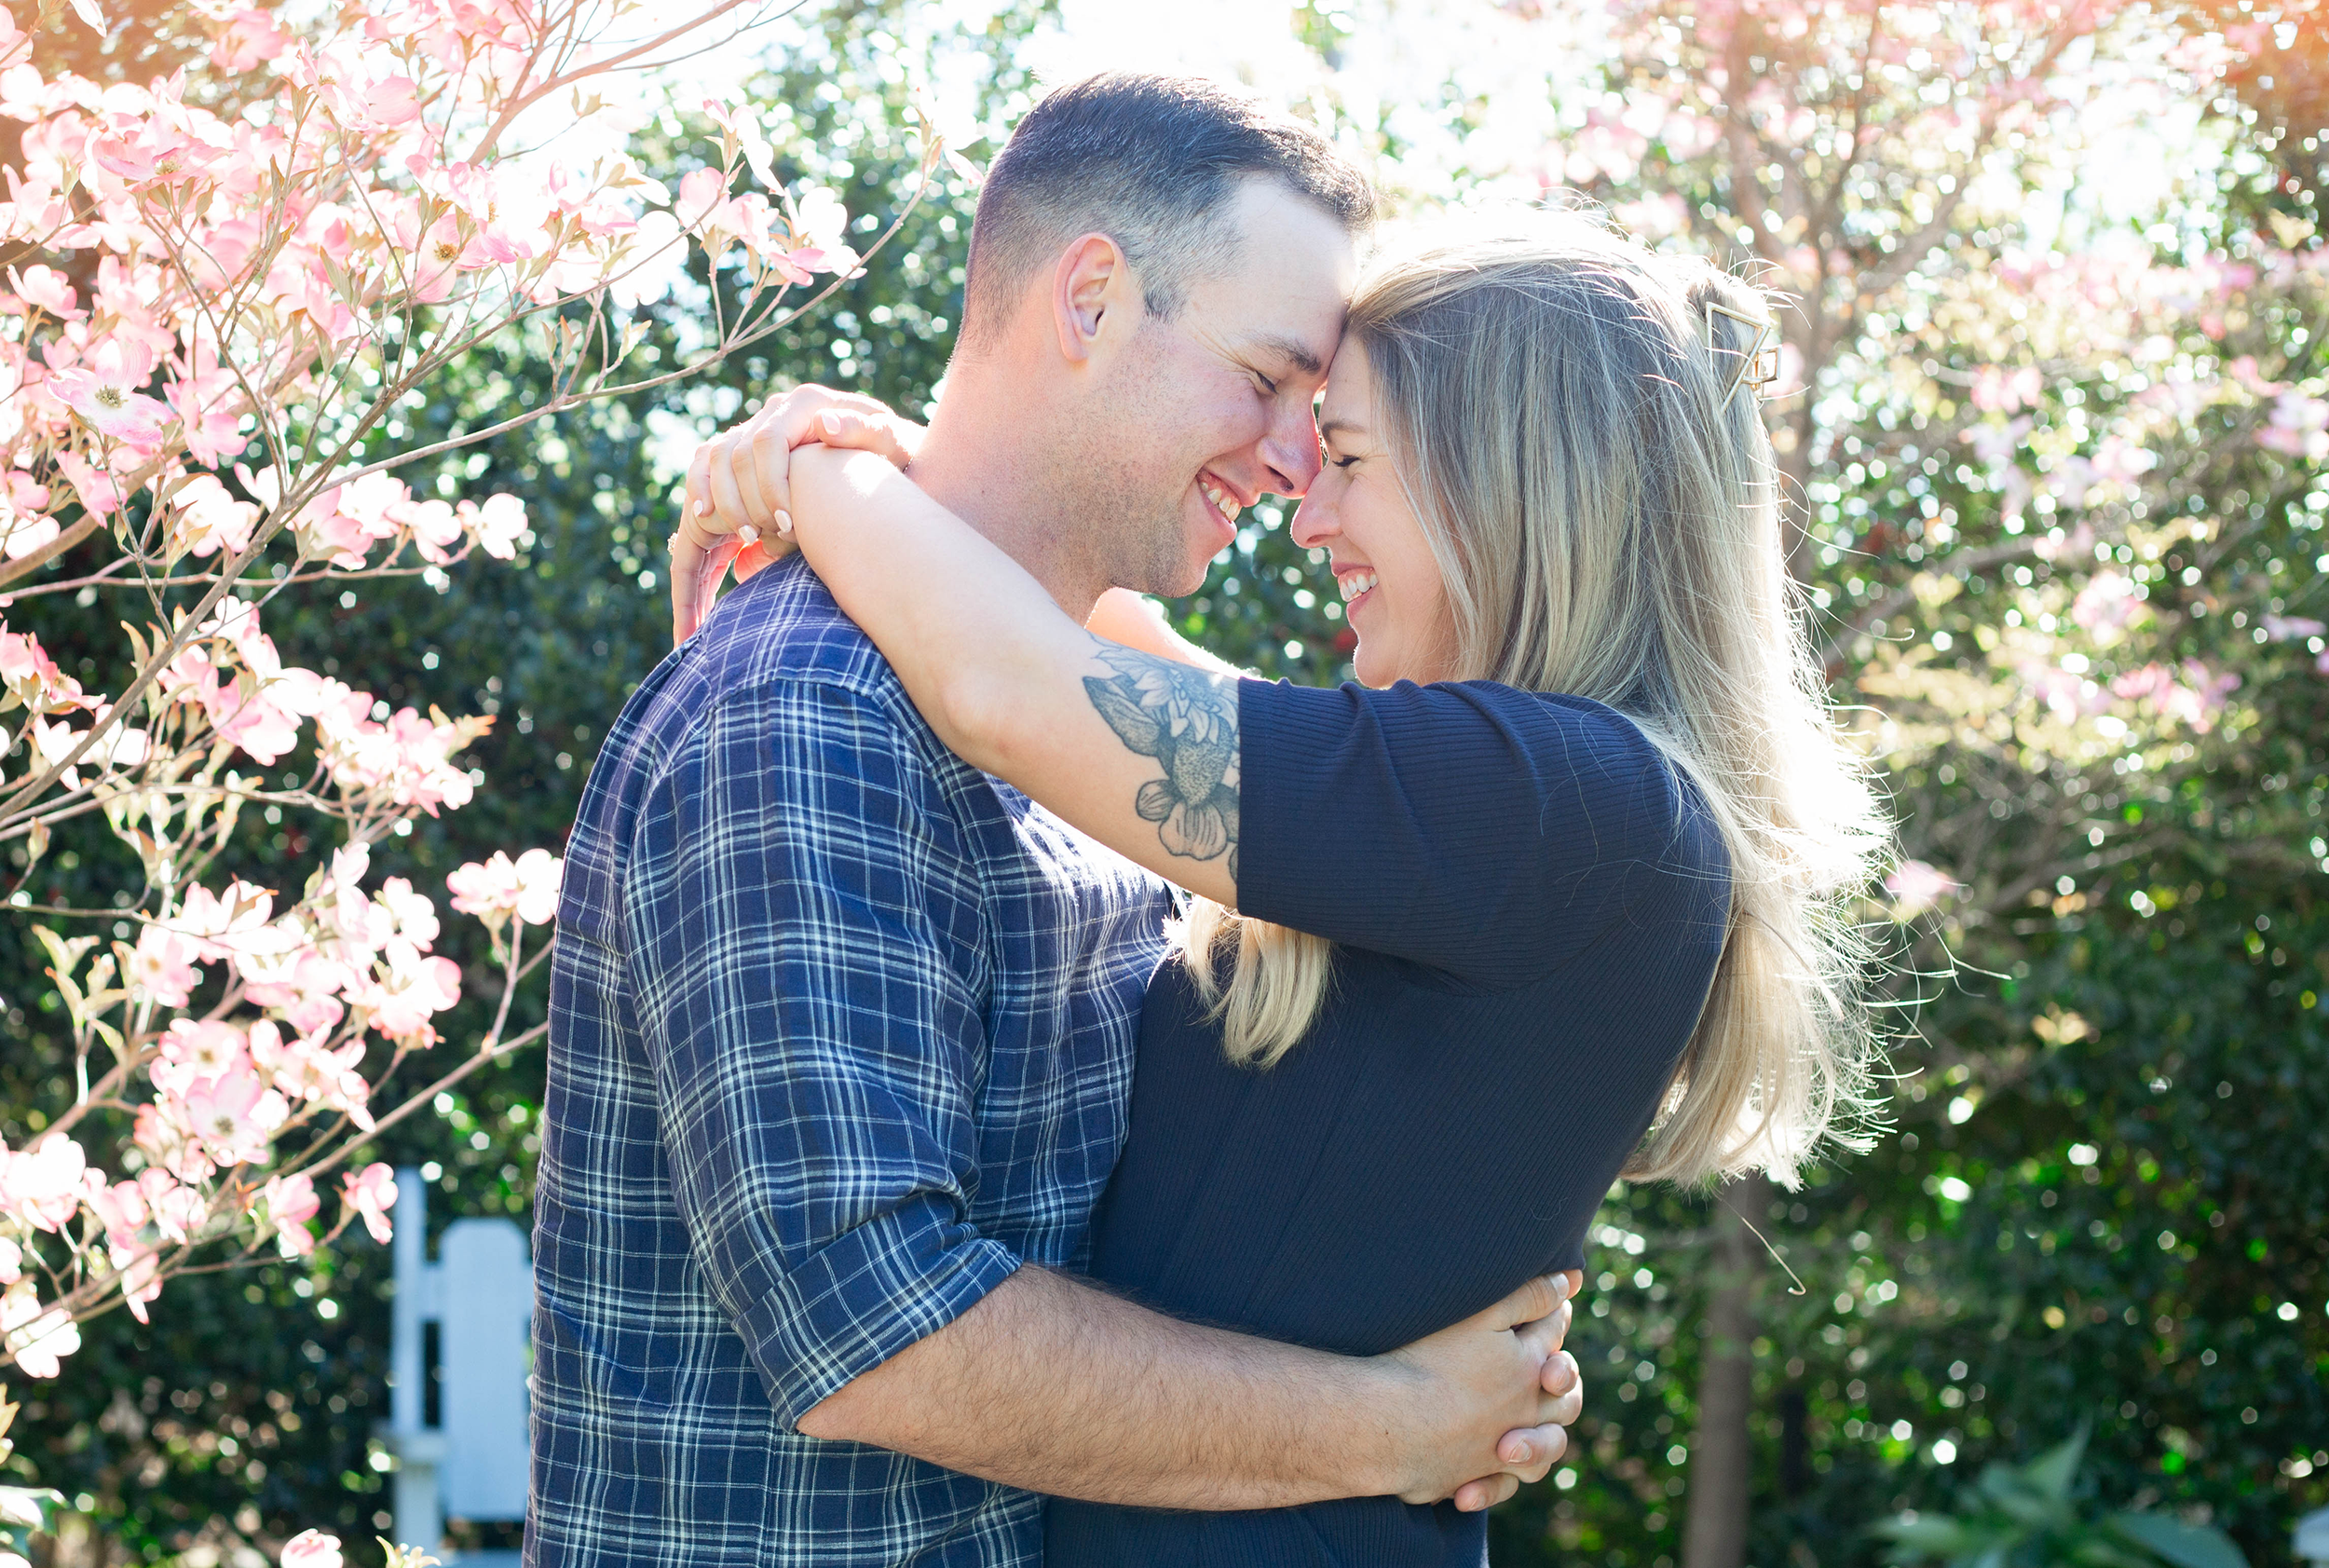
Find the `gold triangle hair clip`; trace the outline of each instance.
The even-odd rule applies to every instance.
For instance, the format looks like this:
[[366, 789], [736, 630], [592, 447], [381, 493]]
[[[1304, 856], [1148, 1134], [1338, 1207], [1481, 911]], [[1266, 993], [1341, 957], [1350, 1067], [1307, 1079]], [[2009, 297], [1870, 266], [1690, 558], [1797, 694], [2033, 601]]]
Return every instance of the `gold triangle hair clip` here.
[[1744, 385], [1752, 387], [1758, 395], [1779, 375], [1779, 348], [1774, 323], [1768, 320], [1758, 320], [1713, 300], [1706, 304], [1706, 345], [1710, 356], [1718, 351], [1732, 352], [1727, 345], [1717, 345], [1715, 318], [1721, 315], [1751, 331], [1754, 334], [1748, 348], [1740, 353], [1739, 363], [1719, 400], [1725, 402]]

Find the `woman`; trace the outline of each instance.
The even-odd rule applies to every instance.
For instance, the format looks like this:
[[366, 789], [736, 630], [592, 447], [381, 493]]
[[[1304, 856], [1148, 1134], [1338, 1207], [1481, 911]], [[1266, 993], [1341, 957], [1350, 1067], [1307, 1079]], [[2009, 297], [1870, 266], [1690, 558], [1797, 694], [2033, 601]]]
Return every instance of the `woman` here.
[[[1706, 265], [1660, 259], [1575, 215], [1540, 216], [1382, 266], [1358, 291], [1320, 410], [1327, 465], [1292, 523], [1297, 543], [1328, 552], [1356, 637], [1356, 686], [1324, 691], [1226, 675], [1118, 604], [1095, 620], [1113, 643], [1070, 622], [1026, 572], [875, 457], [804, 447], [792, 457], [790, 517], [801, 549], [950, 747], [1194, 895], [1178, 945], [1148, 992], [1127, 1145], [1096, 1222], [1093, 1275], [1167, 1312], [1356, 1355], [1386, 1350], [1464, 1316], [1534, 1273], [1580, 1267], [1584, 1231], [1614, 1177], [1692, 1182], [1756, 1166], [1785, 1178], [1862, 1094], [1867, 1047], [1846, 912], [1885, 838], [1871, 789], [1828, 718], [1789, 598], [1773, 463], [1754, 397], [1754, 367], [1772, 336], [1764, 300]], [[1046, 1532], [1052, 1568], [1104, 1563], [1479, 1563], [1486, 1545], [1479, 1515], [1369, 1497], [1260, 1514], [1161, 1513], [1056, 1500]], [[841, 418], [824, 439], [878, 445], [879, 425]]]

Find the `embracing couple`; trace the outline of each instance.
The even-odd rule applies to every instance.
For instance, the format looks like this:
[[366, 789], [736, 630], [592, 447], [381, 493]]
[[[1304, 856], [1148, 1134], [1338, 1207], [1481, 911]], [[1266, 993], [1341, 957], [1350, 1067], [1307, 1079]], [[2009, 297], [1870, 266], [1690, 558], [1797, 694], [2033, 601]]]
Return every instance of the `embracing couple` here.
[[[1703, 263], [1655, 256], [1581, 216], [1532, 213], [1359, 268], [1372, 195], [1325, 140], [1205, 82], [1118, 75], [1059, 89], [1029, 112], [988, 172], [977, 211], [959, 348], [927, 430], [866, 400], [804, 388], [698, 452], [674, 550], [676, 649], [638, 689], [604, 744], [566, 856], [538, 1209], [533, 1564], [1480, 1564], [1486, 1508], [1556, 1462], [1582, 1392], [1562, 1339], [1594, 1209], [1616, 1176], [1691, 1182], [1753, 1166], [1791, 1173], [1863, 1081], [1847, 914], [1884, 827], [1820, 696], [1785, 575], [1777, 478], [1755, 393], [1773, 330], [1763, 296]], [[1356, 683], [1328, 690], [1253, 679], [1176, 637], [1138, 593], [1188, 593], [1261, 493], [1301, 498], [1292, 537], [1330, 567], [1355, 637]], [[705, 612], [741, 542], [750, 580]]]

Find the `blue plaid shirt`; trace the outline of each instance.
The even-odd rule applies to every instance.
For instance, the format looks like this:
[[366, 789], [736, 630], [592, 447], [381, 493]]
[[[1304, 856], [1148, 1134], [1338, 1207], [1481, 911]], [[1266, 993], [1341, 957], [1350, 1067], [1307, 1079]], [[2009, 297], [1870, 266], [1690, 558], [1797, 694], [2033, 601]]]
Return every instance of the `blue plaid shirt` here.
[[945, 750], [877, 651], [797, 560], [755, 578], [637, 690], [605, 743], [569, 843], [552, 979], [549, 1076], [537, 1202], [533, 1494], [525, 1556], [529, 1565], [1028, 1564], [1041, 1559], [1040, 1498], [869, 1446], [802, 1436], [797, 1418], [835, 1390], [949, 1322], [1026, 1261], [1081, 1268], [1093, 1208], [1121, 1149], [1140, 997], [1162, 951], [1163, 885]]

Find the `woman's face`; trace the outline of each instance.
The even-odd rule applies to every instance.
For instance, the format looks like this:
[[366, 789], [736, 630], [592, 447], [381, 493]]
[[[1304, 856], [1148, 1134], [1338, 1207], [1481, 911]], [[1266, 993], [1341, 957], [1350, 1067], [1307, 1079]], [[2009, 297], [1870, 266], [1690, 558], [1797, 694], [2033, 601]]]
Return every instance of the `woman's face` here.
[[1325, 465], [1300, 505], [1291, 532], [1301, 547], [1327, 550], [1350, 626], [1358, 638], [1353, 664], [1358, 681], [1372, 688], [1404, 679], [1423, 683], [1453, 677], [1457, 640], [1439, 566], [1396, 473], [1383, 438], [1374, 426], [1372, 377], [1362, 347], [1345, 336], [1332, 362], [1319, 414]]

